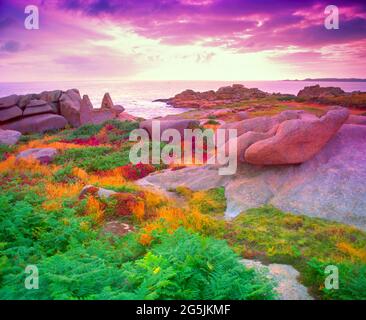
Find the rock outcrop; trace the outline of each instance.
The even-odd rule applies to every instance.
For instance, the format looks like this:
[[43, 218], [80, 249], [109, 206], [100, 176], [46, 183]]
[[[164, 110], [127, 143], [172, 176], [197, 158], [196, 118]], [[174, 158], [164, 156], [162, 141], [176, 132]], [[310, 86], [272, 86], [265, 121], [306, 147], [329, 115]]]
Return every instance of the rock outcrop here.
[[79, 127], [81, 125], [80, 116], [80, 108], [82, 99], [81, 98], [79, 91], [76, 89], [70, 89], [63, 93], [62, 94], [60, 98], [60, 112], [63, 117], [65, 117], [71, 126], [75, 127]]
[[118, 105], [114, 106], [111, 98], [108, 92], [103, 99], [102, 108], [98, 109], [94, 109], [87, 95], [82, 99], [78, 89], [71, 89], [64, 92], [60, 90], [49, 91], [45, 91], [39, 94], [13, 95], [6, 97], [0, 98], [0, 128], [17, 130], [23, 133], [42, 132], [49, 130], [55, 130], [63, 128], [68, 124], [74, 127], [91, 123], [98, 124], [111, 119], [116, 119], [119, 117], [125, 117], [127, 121], [134, 117], [127, 114], [124, 115], [124, 108]]
[[240, 164], [237, 173], [231, 176], [219, 176], [217, 167], [213, 166], [193, 167], [151, 175], [143, 179], [149, 184], [168, 189], [183, 185], [195, 190], [200, 190], [224, 186], [227, 200], [227, 206], [226, 217], [233, 217], [250, 208], [257, 207], [267, 204], [273, 205], [284, 211], [332, 220], [354, 225], [366, 230], [366, 165], [366, 126], [345, 124], [313, 158], [299, 165], [259, 166], [248, 164]]
[[[220, 127], [220, 129], [237, 129], [237, 134], [238, 160], [245, 163], [249, 163], [257, 165], [272, 165], [295, 164], [303, 163], [316, 155], [335, 134], [348, 118], [349, 114], [348, 110], [344, 108], [336, 108], [320, 118], [302, 111], [294, 110], [285, 111], [273, 117], [259, 117], [226, 124]], [[228, 150], [230, 142], [228, 132], [226, 132], [226, 144], [222, 147]]]
[[101, 109], [113, 109], [114, 107], [114, 106], [113, 102], [109, 93], [105, 93], [105, 94], [102, 101], [101, 105]]
[[326, 115], [319, 119], [313, 120], [306, 120], [298, 119], [285, 121], [280, 124], [274, 136], [254, 143], [245, 152], [245, 161], [252, 164], [261, 165], [272, 165], [295, 164], [303, 163], [315, 156], [336, 133], [347, 119], [349, 115], [348, 110], [343, 109], [329, 111]]
[[196, 120], [191, 120], [187, 119], [181, 120], [156, 119], [155, 119], [151, 120], [146, 120], [140, 123], [140, 129], [144, 129], [148, 132], [150, 137], [152, 137], [152, 125], [153, 121], [155, 121], [159, 122], [160, 126], [160, 133], [162, 134], [165, 130], [172, 129], [178, 130], [182, 137], [184, 136], [184, 129], [195, 128], [197, 128], [200, 124], [200, 122]]
[[335, 104], [340, 105], [345, 107], [360, 108], [366, 108], [366, 92], [357, 91], [351, 92], [344, 92], [341, 88], [337, 87], [320, 87], [318, 84], [313, 86], [305, 87], [304, 89], [300, 90], [297, 96], [297, 100], [304, 101], [308, 101], [323, 104]]
[[12, 130], [4, 130], [0, 129], [0, 144], [10, 145], [14, 145], [18, 142], [22, 135], [20, 132]]
[[181, 108], [211, 108], [250, 99], [264, 98], [271, 95], [256, 88], [252, 88], [250, 89], [240, 84], [234, 84], [231, 86], [222, 87], [215, 91], [212, 90], [204, 92], [196, 92], [192, 90], [186, 90], [176, 95], [172, 98], [168, 99], [160, 99], [155, 101], [162, 101], [174, 107]]
[[275, 281], [277, 285], [275, 289], [277, 293], [280, 300], [314, 300], [309, 294], [307, 288], [302, 285], [298, 280], [300, 273], [296, 269], [289, 265], [281, 264], [270, 264], [267, 266], [263, 265], [260, 261], [244, 259], [239, 260], [244, 266], [248, 268], [252, 268], [259, 272], [263, 272], [266, 273], [268, 278]]
[[299, 98], [303, 98], [301, 99], [309, 100], [316, 99], [324, 97], [331, 97], [329, 96], [335, 97], [344, 95], [346, 93], [341, 88], [337, 87], [320, 87], [320, 85], [315, 85], [313, 86], [308, 86], [298, 92], [297, 97]]
[[24, 134], [35, 132], [45, 132], [51, 130], [56, 130], [64, 128], [68, 123], [65, 118], [59, 115], [51, 114], [43, 114], [39, 115], [31, 116], [23, 118], [16, 121], [8, 122], [10, 123], [5, 123], [0, 126], [2, 129], [11, 130], [15, 130], [20, 132]]
[[54, 148], [36, 148], [32, 149], [29, 149], [21, 152], [17, 155], [17, 159], [34, 159], [38, 161], [43, 164], [47, 164], [53, 161], [53, 160], [57, 154], [57, 150]]

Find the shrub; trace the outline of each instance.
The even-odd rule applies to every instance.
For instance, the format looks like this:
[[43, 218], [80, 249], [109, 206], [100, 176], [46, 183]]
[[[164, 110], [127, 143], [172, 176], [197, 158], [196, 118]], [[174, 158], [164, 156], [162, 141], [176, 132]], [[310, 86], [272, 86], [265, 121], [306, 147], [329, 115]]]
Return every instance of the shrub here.
[[155, 167], [149, 164], [145, 164], [139, 163], [135, 165], [131, 164], [126, 165], [121, 168], [123, 177], [130, 180], [136, 180], [145, 177], [151, 173], [155, 171]]
[[[363, 271], [365, 267], [355, 267], [358, 266], [366, 266], [365, 260], [366, 236], [364, 232], [353, 227], [330, 221], [285, 213], [271, 206], [251, 209], [235, 218], [225, 237], [244, 257], [262, 259], [277, 263], [291, 264], [304, 275], [309, 272], [309, 262], [313, 259], [320, 261], [332, 261], [332, 264], [338, 265], [349, 264], [348, 270], [353, 263], [355, 268]], [[323, 281], [316, 277], [312, 271], [308, 276], [302, 278], [306, 286], [310, 287], [315, 295], [325, 298], [336, 296], [336, 294], [328, 295], [320, 285]], [[366, 288], [366, 282], [363, 281], [364, 277], [361, 272], [352, 272], [353, 276], [358, 275], [359, 286], [352, 286], [353, 296], [362, 296]]]
[[224, 241], [220, 241], [190, 233], [180, 227], [174, 234], [164, 234], [160, 236], [160, 243], [152, 248], [142, 259], [126, 264], [127, 277], [137, 298], [142, 299], [249, 299], [274, 299], [273, 285], [264, 274], [258, 274], [253, 269], [249, 270], [239, 263], [238, 258], [227, 245]]
[[[238, 262], [238, 258], [224, 242], [190, 233], [181, 228], [170, 236], [164, 232], [157, 235], [157, 244], [147, 252], [138, 242], [138, 234], [130, 233], [120, 238], [100, 233], [98, 228], [93, 230], [94, 223], [90, 217], [80, 215], [84, 209], [85, 201], [78, 204], [67, 200], [59, 210], [45, 212], [39, 205], [42, 200], [29, 193], [21, 196], [3, 192], [0, 196], [0, 299], [175, 299], [270, 299], [275, 297], [272, 290], [273, 284], [263, 275], [246, 269]], [[24, 286], [24, 268], [30, 264], [36, 264], [41, 275], [38, 290], [27, 290]]]
[[[358, 263], [354, 264], [345, 262], [341, 263], [332, 261], [325, 262], [321, 262], [316, 259], [311, 259], [308, 263], [308, 268], [304, 273], [307, 281], [315, 283], [316, 285], [322, 293], [324, 298], [338, 300], [366, 300], [366, 264], [362, 264]], [[326, 277], [330, 275], [325, 273], [325, 268], [330, 265], [338, 267], [339, 285], [339, 289], [329, 289], [325, 288], [325, 283]]]
[[55, 182], [75, 182], [75, 177], [73, 177], [73, 168], [71, 165], [67, 165], [67, 166], [61, 168], [54, 173], [53, 177]]
[[206, 125], [217, 125], [221, 124], [217, 121], [213, 119], [208, 120], [205, 124]]

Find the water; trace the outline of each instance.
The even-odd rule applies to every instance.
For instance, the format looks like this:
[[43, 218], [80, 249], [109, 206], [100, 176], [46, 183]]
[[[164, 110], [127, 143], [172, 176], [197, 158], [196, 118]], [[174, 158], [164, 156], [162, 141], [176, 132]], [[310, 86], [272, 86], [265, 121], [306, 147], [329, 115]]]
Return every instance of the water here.
[[154, 100], [162, 98], [169, 98], [186, 89], [192, 89], [196, 91], [216, 90], [220, 87], [230, 85], [234, 83], [240, 83], [249, 88], [257, 88], [270, 93], [277, 92], [293, 94], [297, 94], [299, 90], [307, 86], [318, 84], [322, 86], [333, 86], [340, 87], [347, 92], [360, 90], [361, 91], [366, 91], [366, 82], [321, 82], [299, 81], [201, 81], [64, 81], [62, 82], [37, 82], [15, 83], [0, 83], [0, 97], [12, 94], [16, 94], [39, 93], [45, 90], [53, 90], [58, 89], [65, 90], [73, 88], [78, 88], [81, 94], [88, 94], [95, 108], [99, 108], [105, 92], [109, 92], [115, 104], [123, 105], [128, 113], [145, 118], [151, 118], [173, 114], [177, 114], [186, 111], [187, 109], [172, 108], [161, 102], [151, 102]]

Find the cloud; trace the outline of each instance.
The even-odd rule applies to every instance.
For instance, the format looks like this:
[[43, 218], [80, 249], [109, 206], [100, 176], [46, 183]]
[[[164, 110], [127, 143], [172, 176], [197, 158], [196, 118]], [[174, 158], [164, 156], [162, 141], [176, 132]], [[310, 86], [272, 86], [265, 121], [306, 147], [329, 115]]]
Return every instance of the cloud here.
[[10, 40], [12, 41], [6, 41], [5, 43], [1, 44], [0, 45], [0, 52], [13, 53], [17, 52], [21, 50], [21, 46], [19, 42]]
[[[145, 72], [150, 77], [160, 77], [161, 69], [167, 74], [176, 76], [175, 69], [185, 73], [187, 78], [190, 71], [194, 72], [198, 66], [207, 73], [207, 77], [212, 78], [214, 74], [224, 74], [224, 71], [213, 73], [207, 67], [228, 69], [224, 66], [233, 61], [246, 67], [259, 63], [258, 68], [264, 68], [263, 64], [267, 59], [268, 64], [279, 66], [275, 71], [279, 75], [281, 66], [300, 68], [305, 72], [317, 62], [322, 63], [323, 71], [341, 62], [348, 66], [355, 58], [362, 59], [365, 55], [362, 45], [366, 39], [366, 2], [362, 0], [332, 0], [332, 4], [340, 6], [340, 30], [327, 30], [324, 26], [324, 9], [329, 3], [324, 0], [305, 0], [301, 1], [287, 0], [182, 0], [54, 0], [50, 1], [34, 0], [32, 3], [40, 7], [40, 30], [30, 32], [24, 29], [24, 7], [29, 4], [27, 0], [0, 0], [0, 42], [2, 57], [6, 55], [9, 59], [2, 63], [9, 66], [21, 57], [20, 50], [26, 48], [30, 49], [23, 57], [23, 61], [35, 56], [49, 68], [64, 68], [66, 73], [91, 77], [114, 75], [129, 76], [145, 67], [152, 69]], [[182, 70], [177, 67], [184, 56], [191, 57], [185, 60]], [[116, 66], [126, 71], [120, 72], [116, 71]], [[105, 46], [104, 52], [99, 46]], [[254, 70], [251, 74], [256, 75]]]

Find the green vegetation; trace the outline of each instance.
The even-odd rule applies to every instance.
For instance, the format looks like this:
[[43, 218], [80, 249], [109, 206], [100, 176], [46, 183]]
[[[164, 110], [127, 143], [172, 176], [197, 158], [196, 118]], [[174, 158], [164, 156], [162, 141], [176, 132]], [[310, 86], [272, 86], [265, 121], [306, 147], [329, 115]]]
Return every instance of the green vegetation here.
[[[45, 212], [39, 205], [44, 201], [31, 192], [21, 195], [3, 191], [0, 200], [0, 241], [2, 249], [0, 259], [0, 299], [7, 299], [232, 299], [273, 299], [275, 295], [272, 290], [273, 284], [263, 275], [247, 269], [240, 264], [237, 257], [225, 242], [191, 233], [181, 228], [171, 234], [163, 232], [158, 235], [154, 245], [147, 249], [138, 243], [138, 234], [133, 233], [123, 237], [116, 237], [109, 234], [102, 235], [91, 218], [82, 214], [84, 203], [65, 203], [61, 210]], [[40, 269], [39, 290], [28, 290], [24, 288], [24, 268], [30, 264], [35, 264]]]
[[86, 124], [88, 125], [84, 125], [72, 131], [67, 135], [66, 140], [81, 139], [86, 139], [90, 138], [95, 135], [99, 133], [103, 126], [102, 124], [98, 125], [92, 124]]
[[217, 121], [213, 119], [208, 120], [205, 124], [208, 125], [217, 125], [221, 124]]
[[[226, 208], [225, 191], [223, 187], [197, 191], [181, 186], [172, 190], [182, 199], [176, 203], [159, 192], [145, 189], [132, 181], [143, 172], [164, 168], [163, 164], [154, 168], [129, 165], [128, 155], [131, 144], [127, 140], [127, 134], [139, 124], [131, 122], [110, 121], [102, 125], [90, 125], [45, 135], [25, 136], [16, 147], [0, 146], [0, 299], [275, 299], [273, 284], [265, 275], [245, 268], [239, 261], [240, 257], [259, 260], [265, 263], [292, 264], [300, 273], [300, 281], [311, 290], [312, 296], [322, 299], [366, 299], [366, 233], [353, 227], [320, 219], [286, 213], [269, 206], [249, 210], [230, 221], [223, 219]], [[18, 151], [29, 147], [56, 147], [60, 151], [54, 162], [47, 165], [26, 161], [20, 166], [15, 157]], [[40, 270], [40, 290], [26, 290], [24, 286], [26, 265], [36, 265]], [[329, 264], [339, 267], [339, 290], [328, 290], [324, 287], [325, 269]], [[81, 190], [87, 183], [119, 192], [108, 199], [100, 198], [96, 195], [97, 188], [91, 187], [90, 193], [80, 196]], [[109, 222], [128, 224], [129, 231], [118, 233], [107, 229]], [[276, 105], [277, 111], [287, 108], [284, 102]], [[321, 109], [313, 108], [312, 112], [321, 112]]]
[[14, 147], [3, 144], [0, 144], [0, 161], [4, 159], [6, 154], [12, 152], [14, 149]]
[[129, 163], [129, 149], [119, 150], [115, 151], [112, 147], [87, 147], [83, 148], [67, 149], [61, 154], [56, 157], [55, 162], [57, 164], [65, 164], [75, 166], [84, 169], [89, 172], [93, 171], [114, 169], [114, 168], [125, 165]]
[[[353, 227], [330, 221], [285, 213], [273, 207], [261, 207], [263, 208], [252, 209], [238, 216], [231, 224], [230, 230], [225, 237], [238, 253], [249, 259], [259, 259], [266, 262], [290, 264], [300, 271], [305, 285], [311, 287], [314, 293], [325, 298], [344, 299], [361, 299], [365, 297], [366, 279], [366, 233]], [[337, 265], [341, 271], [340, 278], [348, 286], [343, 286], [343, 290], [333, 290], [329, 293], [323, 288], [326, 275], [321, 267], [326, 265]], [[349, 281], [358, 273], [357, 281]]]
[[183, 196], [188, 203], [189, 207], [194, 210], [198, 210], [199, 212], [217, 217], [222, 217], [226, 209], [226, 202], [225, 191], [224, 187], [213, 188], [208, 190], [198, 191], [194, 192], [188, 188], [181, 186], [173, 190], [179, 195]]

